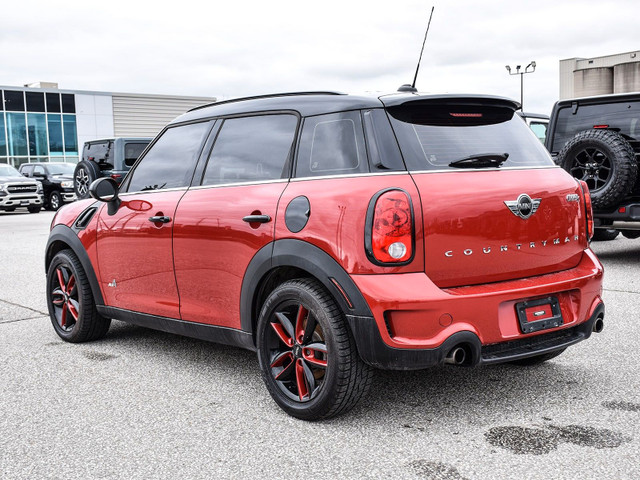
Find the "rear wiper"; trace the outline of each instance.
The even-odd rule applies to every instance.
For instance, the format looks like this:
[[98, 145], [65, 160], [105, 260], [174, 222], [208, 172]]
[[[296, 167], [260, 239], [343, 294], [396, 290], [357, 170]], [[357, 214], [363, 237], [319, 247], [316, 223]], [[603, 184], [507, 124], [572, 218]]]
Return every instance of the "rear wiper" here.
[[488, 153], [486, 154], [478, 154], [469, 156], [449, 163], [449, 167], [464, 168], [485, 168], [498, 167], [507, 160], [510, 154], [506, 153], [499, 154], [493, 153]]

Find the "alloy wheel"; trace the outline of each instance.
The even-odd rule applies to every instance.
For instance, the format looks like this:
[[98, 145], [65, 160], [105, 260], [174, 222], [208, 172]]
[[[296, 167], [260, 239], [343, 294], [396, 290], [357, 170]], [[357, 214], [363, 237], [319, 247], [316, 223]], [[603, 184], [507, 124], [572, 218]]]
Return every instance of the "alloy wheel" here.
[[585, 181], [592, 192], [602, 188], [609, 180], [612, 174], [612, 164], [610, 158], [601, 150], [597, 148], [584, 148], [577, 153], [572, 166], [569, 172], [576, 178]]
[[75, 276], [68, 266], [61, 264], [56, 269], [56, 275], [51, 295], [51, 299], [54, 309], [54, 314], [57, 322], [61, 329], [65, 331], [71, 331], [77, 322], [80, 315], [80, 304], [78, 298], [78, 290]]
[[300, 402], [306, 402], [316, 397], [322, 386], [327, 366], [327, 349], [322, 329], [311, 311], [300, 303], [288, 302], [277, 309], [270, 320], [270, 337], [269, 342], [270, 360], [270, 372], [282, 392], [291, 399]]

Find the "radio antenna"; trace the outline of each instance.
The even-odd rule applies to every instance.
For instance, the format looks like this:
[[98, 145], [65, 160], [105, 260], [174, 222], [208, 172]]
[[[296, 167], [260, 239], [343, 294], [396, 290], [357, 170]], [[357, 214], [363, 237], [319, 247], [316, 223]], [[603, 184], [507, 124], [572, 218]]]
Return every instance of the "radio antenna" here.
[[431, 21], [433, 13], [435, 7], [433, 5], [432, 8], [427, 28], [425, 34], [421, 51], [414, 78], [412, 85], [413, 88], [415, 88], [418, 73], [420, 66], [421, 60], [423, 53]]
[[418, 91], [415, 86], [424, 49], [433, 13], [435, 7], [433, 5], [432, 8], [429, 19], [427, 28], [425, 34], [422, 47], [419, 58], [413, 82], [411, 85], [407, 84], [402, 85], [397, 91], [404, 92], [410, 92], [414, 93]]

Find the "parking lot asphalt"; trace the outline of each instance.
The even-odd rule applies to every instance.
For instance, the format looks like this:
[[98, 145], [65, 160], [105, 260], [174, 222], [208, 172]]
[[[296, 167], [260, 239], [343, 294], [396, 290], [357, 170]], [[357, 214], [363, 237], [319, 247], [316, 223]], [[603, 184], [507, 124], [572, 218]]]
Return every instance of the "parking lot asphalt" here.
[[38, 213], [0, 213], [0, 479], [62, 479], [339, 478], [467, 480], [490, 479], [640, 479], [640, 375], [638, 371], [640, 344], [640, 240], [617, 239], [592, 245], [605, 265], [605, 330], [539, 367], [492, 366], [473, 369], [449, 367], [412, 372], [378, 372], [370, 393], [351, 413], [330, 421], [311, 423], [290, 418], [274, 404], [262, 382], [255, 353], [114, 322], [105, 340], [77, 345], [64, 343], [53, 331], [46, 310], [43, 253], [53, 213]]

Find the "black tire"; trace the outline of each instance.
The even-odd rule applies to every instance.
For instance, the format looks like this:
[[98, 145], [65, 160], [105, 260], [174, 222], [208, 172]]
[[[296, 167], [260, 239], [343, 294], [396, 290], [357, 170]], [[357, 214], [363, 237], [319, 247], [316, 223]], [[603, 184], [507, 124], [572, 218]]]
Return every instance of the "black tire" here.
[[629, 143], [618, 133], [608, 130], [594, 129], [580, 132], [567, 142], [558, 155], [558, 164], [577, 179], [584, 180], [589, 188], [594, 209], [605, 209], [614, 207], [629, 194], [634, 187], [638, 176], [638, 167], [633, 149]]
[[609, 241], [614, 240], [618, 236], [620, 232], [615, 229], [595, 229], [593, 240], [596, 241]]
[[47, 301], [51, 322], [57, 334], [65, 341], [75, 343], [96, 340], [107, 334], [111, 320], [103, 317], [97, 312], [91, 288], [84, 270], [79, 260], [72, 250], [61, 250], [52, 260], [47, 273]]
[[621, 232], [624, 237], [630, 239], [635, 239], [640, 238], [640, 231], [638, 230], [622, 230]]
[[41, 209], [41, 207], [39, 206], [34, 206], [30, 207], [27, 207], [28, 212], [31, 213], [39, 213]]
[[509, 363], [519, 366], [535, 366], [541, 364], [558, 356], [564, 352], [567, 349], [565, 348], [554, 352], [538, 355], [510, 362]]
[[310, 279], [298, 279], [285, 282], [276, 288], [269, 296], [262, 307], [257, 326], [257, 343], [258, 357], [263, 379], [273, 399], [288, 414], [304, 420], [326, 419], [345, 413], [355, 406], [368, 390], [372, 381], [373, 370], [361, 360], [343, 314], [334, 300], [317, 281]]
[[49, 196], [47, 206], [48, 210], [55, 211], [59, 209], [63, 202], [62, 197], [58, 191], [52, 191]]
[[79, 199], [84, 199], [89, 197], [89, 187], [92, 182], [101, 176], [99, 167], [94, 163], [90, 161], [80, 161], [77, 165], [74, 171], [74, 187], [76, 195]]

